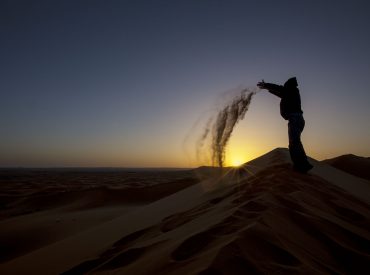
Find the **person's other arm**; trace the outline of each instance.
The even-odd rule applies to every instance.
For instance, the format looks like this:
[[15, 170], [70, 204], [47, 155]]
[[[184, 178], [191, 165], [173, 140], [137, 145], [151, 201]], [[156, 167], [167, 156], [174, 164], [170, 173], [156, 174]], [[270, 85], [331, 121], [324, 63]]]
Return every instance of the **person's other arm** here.
[[262, 89], [266, 89], [271, 93], [281, 98], [282, 98], [283, 92], [283, 86], [271, 83], [259, 82], [257, 85], [258, 87]]

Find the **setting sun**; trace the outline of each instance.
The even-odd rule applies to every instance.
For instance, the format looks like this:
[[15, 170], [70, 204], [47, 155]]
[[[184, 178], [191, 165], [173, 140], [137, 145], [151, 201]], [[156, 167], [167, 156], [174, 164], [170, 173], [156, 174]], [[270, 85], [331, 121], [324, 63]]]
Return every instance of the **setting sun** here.
[[227, 166], [230, 166], [237, 167], [242, 165], [248, 161], [247, 156], [237, 152], [229, 152], [228, 156], [227, 157], [226, 162]]
[[236, 158], [234, 159], [232, 159], [230, 163], [232, 167], [233, 166], [236, 167], [241, 166], [244, 162], [243, 160]]
[[242, 165], [252, 159], [253, 153], [250, 147], [247, 152], [247, 148], [242, 144], [243, 140], [239, 139], [237, 135], [235, 135], [228, 145], [228, 148], [226, 149], [225, 160], [225, 164], [226, 166], [230, 166], [237, 167]]

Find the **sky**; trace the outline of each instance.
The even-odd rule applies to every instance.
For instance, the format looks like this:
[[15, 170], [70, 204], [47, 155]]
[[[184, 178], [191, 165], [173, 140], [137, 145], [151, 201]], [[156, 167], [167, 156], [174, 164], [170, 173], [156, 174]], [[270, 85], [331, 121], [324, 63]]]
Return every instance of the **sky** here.
[[[253, 87], [261, 80], [282, 84], [290, 77], [297, 76], [306, 126], [302, 134], [302, 141], [308, 155], [319, 160], [349, 153], [370, 157], [370, 89], [368, 83], [370, 72], [370, 1], [287, 1], [189, 0], [185, 1], [101, 0], [28, 1], [2, 0], [0, 4], [0, 132], [0, 167], [45, 167], [68, 166], [100, 167], [193, 167], [204, 164], [194, 159], [194, 141], [201, 133], [203, 120], [225, 94], [240, 87]], [[250, 160], [278, 147], [288, 147], [287, 122], [279, 116], [279, 98], [261, 90], [253, 99], [245, 119], [238, 124], [229, 142], [226, 153], [226, 163], [230, 165]]]

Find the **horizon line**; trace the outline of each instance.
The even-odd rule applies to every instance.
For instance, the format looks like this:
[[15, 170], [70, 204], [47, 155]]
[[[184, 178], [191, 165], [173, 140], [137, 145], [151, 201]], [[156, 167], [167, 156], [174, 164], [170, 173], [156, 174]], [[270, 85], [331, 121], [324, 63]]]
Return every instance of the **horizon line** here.
[[2, 170], [7, 169], [157, 169], [178, 170], [192, 169], [200, 167], [202, 166], [192, 167], [130, 167], [110, 166], [0, 166], [1, 171]]

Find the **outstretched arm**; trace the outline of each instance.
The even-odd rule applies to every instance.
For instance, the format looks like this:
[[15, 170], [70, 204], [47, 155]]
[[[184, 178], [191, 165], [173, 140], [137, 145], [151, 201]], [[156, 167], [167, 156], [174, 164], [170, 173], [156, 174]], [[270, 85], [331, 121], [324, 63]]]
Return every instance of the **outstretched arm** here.
[[271, 93], [281, 98], [283, 94], [283, 86], [271, 83], [266, 83], [263, 81], [257, 84], [258, 87], [262, 89], [266, 89]]

